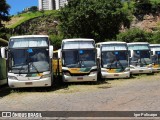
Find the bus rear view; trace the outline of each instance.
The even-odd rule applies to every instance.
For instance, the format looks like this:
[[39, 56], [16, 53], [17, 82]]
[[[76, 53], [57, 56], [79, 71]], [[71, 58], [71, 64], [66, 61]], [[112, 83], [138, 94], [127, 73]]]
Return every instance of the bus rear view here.
[[130, 66], [131, 74], [149, 73], [152, 73], [152, 67], [151, 56], [151, 52], [149, 47], [149, 43], [145, 42], [136, 42], [132, 43], [127, 43], [129, 51], [130, 51]]
[[66, 39], [62, 41], [61, 51], [62, 53], [62, 77], [64, 82], [75, 82], [92, 81], [97, 81], [97, 69], [96, 56], [96, 52], [95, 43], [93, 39], [84, 39], [78, 38], [80, 39]]
[[[53, 46], [50, 46], [49, 40], [48, 36], [44, 35], [26, 35], [24, 36], [19, 36], [11, 37], [9, 41], [8, 52], [8, 56], [7, 54], [6, 58], [8, 62], [8, 81], [9, 87], [13, 88], [28, 87], [44, 87], [51, 86], [52, 80], [51, 60], [53, 52]], [[5, 53], [3, 53], [4, 55], [5, 57]], [[3, 50], [4, 52], [4, 47]]]

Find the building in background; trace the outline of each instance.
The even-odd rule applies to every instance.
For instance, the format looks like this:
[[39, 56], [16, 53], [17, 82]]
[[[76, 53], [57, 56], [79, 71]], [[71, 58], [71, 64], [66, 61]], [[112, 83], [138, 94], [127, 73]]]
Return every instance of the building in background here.
[[38, 0], [38, 4], [39, 8], [38, 6], [39, 10], [52, 10], [56, 9], [55, 6], [56, 2], [55, 4], [55, 0]]
[[60, 8], [65, 6], [65, 4], [68, 4], [68, 0], [38, 0], [38, 4], [39, 8], [38, 6], [39, 10], [55, 10], [56, 8], [56, 10], [60, 9]]
[[56, 10], [60, 9], [60, 8], [65, 6], [66, 3], [67, 5], [69, 0], [56, 0]]

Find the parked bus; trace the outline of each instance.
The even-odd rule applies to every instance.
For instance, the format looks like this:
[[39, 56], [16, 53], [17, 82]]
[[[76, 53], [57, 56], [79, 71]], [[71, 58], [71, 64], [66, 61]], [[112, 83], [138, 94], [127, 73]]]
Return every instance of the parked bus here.
[[3, 47], [1, 50], [2, 58], [8, 59], [7, 60], [8, 64], [7, 68], [8, 74], [7, 72], [8, 79], [8, 83], [9, 87], [13, 88], [28, 87], [44, 87], [51, 86], [52, 84], [52, 62], [53, 50], [53, 46], [50, 45], [49, 38], [47, 35], [25, 35], [23, 36], [15, 36], [10, 38], [8, 48]]
[[4, 46], [8, 46], [8, 41], [4, 40], [5, 39], [0, 38], [0, 46], [1, 44], [0, 49], [0, 85], [8, 84], [7, 83], [7, 76], [6, 72], [7, 74], [6, 65], [6, 60], [2, 58], [1, 53], [1, 47]]
[[152, 55], [152, 61], [153, 67], [152, 65], [153, 69], [153, 72], [159, 72], [160, 70], [160, 44], [150, 44], [150, 47], [153, 54]]
[[[1, 57], [1, 53], [0, 55], [0, 85], [8, 84], [7, 83], [6, 70], [6, 60]], [[1, 51], [1, 50], [0, 49], [0, 51]]]
[[126, 42], [121, 42], [115, 41], [117, 42], [112, 41], [114, 42], [101, 42], [96, 44], [98, 53], [99, 64], [101, 76], [103, 78], [128, 78], [130, 77], [130, 73], [128, 57], [128, 51]]
[[62, 40], [61, 50], [61, 54], [62, 66], [62, 76], [63, 82], [74, 82], [91, 81], [97, 81], [97, 72], [98, 74], [97, 67], [97, 63], [95, 41], [92, 39], [88, 39], [79, 38], [75, 39], [68, 39]]
[[127, 43], [129, 51], [130, 51], [130, 68], [131, 74], [147, 73], [152, 73], [152, 66], [151, 57], [151, 53], [150, 49], [149, 44], [148, 42], [135, 42], [131, 43]]

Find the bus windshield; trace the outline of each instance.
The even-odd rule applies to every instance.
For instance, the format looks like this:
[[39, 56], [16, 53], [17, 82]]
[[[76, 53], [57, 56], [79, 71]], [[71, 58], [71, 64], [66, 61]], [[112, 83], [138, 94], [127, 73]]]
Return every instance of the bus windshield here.
[[9, 44], [9, 48], [19, 48], [34, 47], [48, 47], [49, 42], [48, 44], [48, 38], [46, 37], [29, 37], [31, 38], [27, 37], [25, 38], [14, 38], [10, 39]]
[[155, 64], [160, 64], [160, 51], [155, 51], [155, 55], [152, 56], [152, 62]]
[[10, 49], [9, 56], [9, 71], [15, 73], [37, 73], [47, 71], [49, 71], [49, 56], [48, 49], [44, 48], [29, 48], [27, 49]]
[[96, 65], [96, 58], [95, 54], [96, 56], [96, 51], [93, 49], [89, 50], [85, 50], [81, 49], [82, 50], [67, 50], [62, 52], [64, 53], [62, 53], [64, 57], [64, 66], [71, 68], [88, 68], [88, 67], [90, 68]]
[[134, 44], [136, 45], [132, 44], [134, 45], [128, 45], [128, 49], [131, 50], [149, 50], [149, 45], [147, 44], [142, 45], [144, 44]]
[[102, 66], [106, 68], [113, 69], [123, 69], [129, 66], [128, 65], [127, 51], [103, 51], [102, 54]]
[[131, 62], [131, 64], [135, 64], [134, 63], [137, 65], [143, 65], [141, 66], [151, 64], [150, 54], [149, 50], [134, 50], [133, 52], [133, 56]]

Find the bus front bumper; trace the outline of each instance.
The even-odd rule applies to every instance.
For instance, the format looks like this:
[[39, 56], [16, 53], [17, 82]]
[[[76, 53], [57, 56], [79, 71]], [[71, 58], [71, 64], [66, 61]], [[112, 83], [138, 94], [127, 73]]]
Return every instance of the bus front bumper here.
[[115, 73], [101, 72], [102, 78], [129, 78], [130, 76], [130, 72], [127, 72]]
[[97, 81], [97, 73], [95, 74], [88, 75], [82, 76], [68, 76], [63, 74], [63, 82], [82, 82], [93, 81]]
[[136, 68], [134, 69], [130, 68], [131, 74], [139, 74], [148, 73], [152, 73], [153, 71], [153, 69], [151, 68]]
[[8, 84], [10, 88], [16, 88], [31, 87], [47, 87], [51, 86], [51, 78], [49, 77], [50, 78], [45, 78], [37, 80], [22, 80], [8, 79]]
[[160, 68], [152, 68], [153, 70], [153, 72], [160, 72]]

